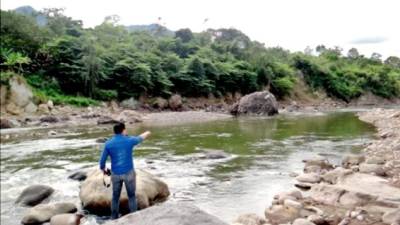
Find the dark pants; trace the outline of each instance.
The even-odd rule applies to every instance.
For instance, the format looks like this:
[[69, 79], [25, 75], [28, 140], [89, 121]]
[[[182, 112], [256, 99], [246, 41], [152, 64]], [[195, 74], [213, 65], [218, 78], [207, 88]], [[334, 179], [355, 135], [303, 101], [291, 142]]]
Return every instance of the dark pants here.
[[112, 219], [115, 219], [119, 217], [119, 210], [120, 196], [123, 182], [125, 185], [128, 197], [129, 207], [131, 213], [136, 211], [137, 210], [137, 206], [135, 193], [136, 185], [136, 175], [133, 169], [125, 174], [120, 175], [116, 175], [116, 174], [111, 175], [111, 178], [113, 190], [111, 209], [112, 213], [111, 215]]

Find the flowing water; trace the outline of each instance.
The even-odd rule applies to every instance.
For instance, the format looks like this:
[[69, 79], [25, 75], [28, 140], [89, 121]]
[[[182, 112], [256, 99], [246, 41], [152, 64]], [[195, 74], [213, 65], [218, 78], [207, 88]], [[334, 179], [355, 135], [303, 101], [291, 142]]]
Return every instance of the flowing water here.
[[[171, 192], [170, 201], [186, 201], [191, 202], [208, 212], [230, 222], [242, 213], [253, 212], [262, 215], [265, 208], [271, 201], [274, 194], [292, 188], [294, 180], [288, 175], [292, 172], [301, 172], [303, 165], [301, 160], [321, 155], [326, 156], [330, 161], [337, 163], [342, 155], [350, 152], [357, 153], [372, 137], [374, 130], [372, 126], [360, 121], [352, 112], [336, 112], [336, 113], [305, 115], [282, 115], [271, 118], [248, 118], [230, 119], [211, 122], [171, 126], [154, 126], [138, 125], [128, 131], [133, 134], [149, 129], [154, 134], [135, 150], [135, 166], [157, 175], [169, 185]], [[69, 201], [79, 205], [79, 182], [67, 179], [69, 174], [81, 169], [97, 166], [102, 144], [96, 143], [96, 139], [109, 136], [111, 132], [111, 127], [90, 127], [92, 128], [56, 129], [58, 135], [51, 137], [38, 135], [49, 131], [45, 129], [21, 130], [20, 136], [1, 143], [1, 224], [18, 225], [27, 208], [17, 206], [13, 203], [22, 190], [31, 184], [47, 184], [57, 190], [47, 201], [54, 202]], [[196, 157], [206, 149], [218, 149], [230, 154], [230, 157], [219, 159], [206, 159]], [[100, 219], [89, 215], [89, 224], [95, 224]]]

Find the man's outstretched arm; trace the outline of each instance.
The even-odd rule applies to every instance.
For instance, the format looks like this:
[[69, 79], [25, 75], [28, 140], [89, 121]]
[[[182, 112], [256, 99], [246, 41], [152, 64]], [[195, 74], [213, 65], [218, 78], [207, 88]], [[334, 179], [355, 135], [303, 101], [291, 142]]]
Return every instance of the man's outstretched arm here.
[[151, 132], [149, 131], [147, 131], [143, 133], [138, 136], [140, 137], [144, 140], [148, 138], [151, 134]]

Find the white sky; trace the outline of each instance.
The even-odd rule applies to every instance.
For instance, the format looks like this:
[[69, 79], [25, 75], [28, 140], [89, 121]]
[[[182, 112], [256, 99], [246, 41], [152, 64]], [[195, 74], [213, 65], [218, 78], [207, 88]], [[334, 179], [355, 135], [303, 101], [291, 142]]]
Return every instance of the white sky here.
[[[158, 17], [162, 18], [161, 23], [173, 30], [187, 27], [197, 32], [210, 28], [232, 27], [241, 30], [252, 39], [262, 42], [267, 46], [279, 46], [294, 51], [302, 51], [308, 46], [314, 47], [320, 43], [330, 47], [337, 45], [343, 47], [346, 53], [349, 48], [356, 47], [363, 54], [370, 56], [372, 52], [379, 52], [385, 57], [392, 55], [400, 56], [400, 0], [394, 0], [195, 0], [114, 0], [110, 1], [102, 0], [1, 0], [1, 9], [6, 10], [29, 4], [37, 10], [50, 7], [65, 7], [67, 15], [83, 21], [85, 27], [90, 27], [100, 24], [106, 15], [118, 14], [121, 18], [120, 24], [127, 25], [157, 23]], [[207, 17], [209, 22], [203, 23]]]

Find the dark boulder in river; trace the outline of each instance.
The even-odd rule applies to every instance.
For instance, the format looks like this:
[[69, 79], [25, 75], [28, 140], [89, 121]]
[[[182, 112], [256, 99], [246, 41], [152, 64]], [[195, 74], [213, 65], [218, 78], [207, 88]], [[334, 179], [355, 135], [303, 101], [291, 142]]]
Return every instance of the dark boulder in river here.
[[125, 224], [146, 225], [228, 225], [216, 217], [205, 212], [201, 210], [197, 207], [189, 203], [178, 202], [176, 203], [164, 204], [155, 206], [138, 212], [127, 215], [117, 220], [111, 221], [104, 225], [121, 225]]
[[[109, 187], [104, 186], [103, 179], [103, 173], [99, 169], [95, 169], [89, 172], [88, 172], [86, 180], [81, 185], [80, 193], [79, 195], [84, 209], [93, 214], [100, 215], [110, 215], [112, 192], [112, 186], [110, 179], [110, 177], [106, 176], [104, 178], [106, 184], [111, 184]], [[153, 205], [158, 202], [162, 202], [166, 200], [170, 194], [167, 184], [162, 181], [155, 176], [147, 172], [140, 170], [136, 170], [136, 196], [138, 207], [139, 209], [143, 209]], [[120, 211], [123, 215], [129, 212], [128, 199], [125, 186], [123, 186], [120, 199]]]
[[26, 225], [35, 224], [43, 224], [41, 223], [49, 222], [52, 217], [59, 214], [69, 213], [73, 213], [77, 211], [77, 209], [75, 205], [71, 203], [56, 203], [54, 204], [41, 204], [31, 208], [23, 218], [21, 222], [21, 223]]
[[97, 139], [96, 138], [96, 143], [104, 143], [109, 139], [105, 137], [101, 137]]
[[40, 122], [45, 123], [45, 122], [48, 123], [56, 123], [60, 121], [58, 117], [57, 119], [57, 117], [52, 115], [47, 115], [49, 116], [44, 116], [40, 118]]
[[87, 173], [83, 171], [78, 171], [74, 173], [69, 176], [68, 177], [68, 178], [73, 180], [82, 181], [86, 179], [87, 177]]
[[9, 120], [4, 118], [0, 118], [0, 129], [2, 129], [13, 128], [14, 126], [14, 124]]
[[204, 155], [200, 156], [200, 158], [211, 159], [222, 159], [227, 158], [231, 156], [230, 154], [226, 153], [222, 150], [217, 150], [209, 149], [204, 151]]
[[270, 116], [278, 114], [278, 104], [274, 95], [267, 91], [263, 91], [261, 92], [255, 92], [244, 96], [235, 104], [231, 110], [231, 114], [236, 115], [266, 115]]
[[17, 197], [16, 203], [25, 206], [34, 206], [40, 203], [45, 199], [51, 195], [54, 191], [55, 190], [51, 187], [46, 185], [33, 185], [24, 189], [18, 198]]

